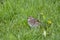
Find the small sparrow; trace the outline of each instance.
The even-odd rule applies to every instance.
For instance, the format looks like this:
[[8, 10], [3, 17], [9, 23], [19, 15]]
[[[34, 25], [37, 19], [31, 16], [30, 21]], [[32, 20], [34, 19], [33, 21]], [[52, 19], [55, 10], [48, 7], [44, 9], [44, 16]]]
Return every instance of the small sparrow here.
[[29, 18], [28, 16], [28, 24], [31, 28], [34, 27], [38, 27], [40, 24], [39, 20], [36, 19], [30, 16]]

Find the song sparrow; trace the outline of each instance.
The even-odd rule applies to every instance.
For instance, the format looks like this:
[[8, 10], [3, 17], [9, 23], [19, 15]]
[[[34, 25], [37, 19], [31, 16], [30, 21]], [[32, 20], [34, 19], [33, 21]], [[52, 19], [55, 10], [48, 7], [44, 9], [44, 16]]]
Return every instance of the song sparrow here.
[[38, 27], [40, 24], [39, 20], [36, 19], [30, 16], [29, 18], [28, 16], [28, 25], [31, 27]]

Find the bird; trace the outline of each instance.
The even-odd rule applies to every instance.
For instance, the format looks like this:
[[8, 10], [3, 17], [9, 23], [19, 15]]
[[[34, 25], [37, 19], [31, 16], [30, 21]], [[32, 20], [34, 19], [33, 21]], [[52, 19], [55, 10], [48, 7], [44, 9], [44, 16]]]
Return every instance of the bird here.
[[31, 16], [29, 16], [28, 19], [28, 25], [32, 28], [34, 27], [38, 27], [40, 25], [40, 21], [36, 19]]

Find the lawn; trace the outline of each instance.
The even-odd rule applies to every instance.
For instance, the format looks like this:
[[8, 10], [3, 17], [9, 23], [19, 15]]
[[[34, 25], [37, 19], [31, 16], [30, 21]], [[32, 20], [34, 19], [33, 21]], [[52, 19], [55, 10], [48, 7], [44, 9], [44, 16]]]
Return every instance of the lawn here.
[[[60, 0], [0, 0], [0, 40], [60, 40]], [[33, 27], [32, 30], [28, 24], [27, 19], [30, 15], [31, 16], [41, 21], [42, 23], [43, 21], [43, 25], [41, 26], [39, 27], [41, 28], [34, 29]], [[45, 37], [43, 34], [45, 29], [46, 32]]]

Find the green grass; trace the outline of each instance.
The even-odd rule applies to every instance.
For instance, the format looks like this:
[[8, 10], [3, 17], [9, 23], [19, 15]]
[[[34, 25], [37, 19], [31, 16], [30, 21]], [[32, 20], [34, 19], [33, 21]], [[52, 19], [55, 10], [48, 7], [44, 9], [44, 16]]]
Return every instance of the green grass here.
[[[0, 40], [60, 40], [60, 0], [1, 0], [0, 3]], [[41, 26], [41, 28], [35, 29], [30, 29], [30, 28], [27, 22], [27, 18], [30, 16], [31, 16], [37, 19], [42, 21], [43, 22], [45, 26]], [[43, 35], [43, 31], [46, 26], [47, 28], [46, 30], [47, 34], [45, 38]], [[50, 22], [48, 22], [50, 19], [51, 23], [52, 24], [47, 24]]]

